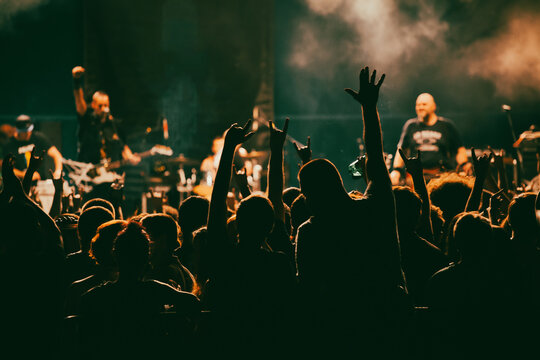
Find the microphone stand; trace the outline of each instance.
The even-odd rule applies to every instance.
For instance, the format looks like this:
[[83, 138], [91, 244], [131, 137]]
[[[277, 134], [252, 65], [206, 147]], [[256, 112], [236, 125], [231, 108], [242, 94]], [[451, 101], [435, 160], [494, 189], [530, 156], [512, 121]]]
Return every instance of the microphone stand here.
[[518, 145], [516, 147], [517, 138], [515, 132], [511, 115], [511, 107], [508, 105], [502, 105], [502, 109], [506, 114], [507, 120], [510, 128], [513, 141], [513, 147], [515, 150], [515, 157], [517, 169], [516, 173], [514, 174], [514, 178], [515, 186], [521, 185], [524, 171], [523, 166], [523, 160], [521, 152]]

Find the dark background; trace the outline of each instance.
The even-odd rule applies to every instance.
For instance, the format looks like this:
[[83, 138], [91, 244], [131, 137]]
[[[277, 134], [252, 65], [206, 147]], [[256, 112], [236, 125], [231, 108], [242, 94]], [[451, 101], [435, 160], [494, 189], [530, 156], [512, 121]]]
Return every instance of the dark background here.
[[[346, 87], [356, 87], [358, 70], [366, 63], [387, 73], [380, 100], [385, 149], [389, 153], [394, 153], [403, 122], [414, 115], [414, 100], [420, 92], [431, 92], [437, 101], [439, 114], [454, 120], [466, 146], [504, 148], [511, 150], [512, 137], [501, 104], [510, 104], [517, 134], [538, 123], [540, 94], [534, 74], [529, 76], [516, 68], [523, 65], [540, 70], [539, 59], [530, 61], [531, 55], [540, 54], [530, 43], [520, 49], [529, 53], [515, 59], [515, 69], [483, 73], [472, 65], [483, 53], [483, 40], [488, 49], [500, 46], [499, 53], [505, 48], [492, 38], [512, 43], [512, 37], [503, 37], [513, 18], [521, 16], [536, 16], [540, 10], [536, 1], [437, 1], [432, 3], [401, 0], [383, 2], [395, 4], [394, 15], [405, 25], [395, 28], [395, 35], [373, 42], [377, 37], [345, 17], [348, 13], [313, 11], [308, 0], [229, 0], [177, 0], [132, 1], [122, 0], [38, 0], [22, 2], [3, 2], [0, 9], [0, 45], [4, 52], [0, 60], [0, 122], [11, 122], [20, 113], [30, 114], [67, 158], [76, 158], [76, 123], [70, 70], [77, 64], [87, 68], [85, 87], [87, 96], [99, 88], [111, 94], [111, 112], [123, 121], [130, 145], [137, 151], [148, 149], [153, 142], [142, 135], [148, 127], [157, 128], [162, 117], [168, 118], [170, 137], [168, 144], [178, 153], [201, 160], [209, 153], [212, 138], [220, 134], [233, 122], [242, 122], [251, 116], [255, 104], [263, 108], [267, 119], [275, 119], [280, 127], [287, 115], [291, 117], [290, 136], [302, 142], [310, 135], [315, 156], [326, 156], [337, 165], [350, 189], [354, 184], [346, 173], [346, 167], [358, 153], [358, 140], [362, 132], [359, 106], [342, 91]], [[410, 43], [411, 52], [398, 56], [379, 56], [378, 50], [395, 46], [393, 38], [407, 42], [413, 31], [421, 31], [426, 9], [433, 11], [431, 27], [441, 25], [437, 37], [430, 37], [429, 29]], [[295, 171], [297, 162], [292, 146], [287, 146], [290, 170]], [[369, 15], [372, 10], [367, 7], [358, 11]], [[516, 84], [517, 79], [530, 80]]]

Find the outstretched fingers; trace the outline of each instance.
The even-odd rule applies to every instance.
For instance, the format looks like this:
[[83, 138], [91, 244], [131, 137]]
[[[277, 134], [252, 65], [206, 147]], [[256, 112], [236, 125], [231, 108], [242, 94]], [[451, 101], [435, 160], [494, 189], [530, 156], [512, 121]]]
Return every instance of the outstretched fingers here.
[[376, 70], [374, 70], [371, 77], [371, 81], [369, 81], [373, 84], [375, 83], [376, 75]]
[[386, 75], [384, 73], [379, 80], [379, 81], [376, 85], [377, 89], [378, 87], [379, 89], [384, 81]]
[[477, 164], [478, 162], [478, 157], [476, 156], [475, 149], [474, 147], [471, 147], [471, 157], [473, 161], [473, 164]]
[[290, 118], [288, 116], [285, 120], [285, 123], [282, 131], [283, 131], [284, 134], [287, 134]]

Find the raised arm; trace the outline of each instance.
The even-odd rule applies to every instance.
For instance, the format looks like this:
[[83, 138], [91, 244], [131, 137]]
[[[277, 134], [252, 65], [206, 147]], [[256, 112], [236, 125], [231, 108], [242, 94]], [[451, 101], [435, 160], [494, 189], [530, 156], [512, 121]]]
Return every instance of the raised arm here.
[[227, 131], [225, 138], [224, 145], [213, 187], [212, 192], [208, 218], [207, 231], [209, 240], [215, 244], [217, 239], [222, 239], [227, 237], [226, 225], [227, 217], [227, 206], [226, 201], [231, 177], [233, 157], [237, 146], [244, 142], [252, 136], [254, 132], [249, 132], [251, 121], [250, 119], [242, 128], [235, 123]]
[[[43, 161], [45, 151], [38, 153], [35, 146], [32, 150], [28, 167], [25, 173], [24, 172], [24, 177], [22, 182], [23, 188], [26, 194], [29, 194], [31, 186], [33, 180], [40, 179], [39, 175], [37, 171]], [[17, 173], [14, 174], [17, 175]]]
[[54, 164], [54, 168], [53, 177], [55, 178], [59, 178], [62, 174], [62, 156], [58, 149], [54, 146], [51, 146], [47, 151], [47, 155], [51, 157], [53, 160]]
[[364, 140], [367, 160], [366, 165], [367, 174], [370, 181], [370, 185], [382, 184], [391, 188], [390, 178], [386, 167], [383, 150], [382, 135], [379, 116], [377, 109], [377, 103], [379, 94], [379, 90], [386, 76], [383, 74], [378, 82], [375, 82], [376, 76], [376, 69], [372, 74], [370, 79], [369, 68], [367, 67], [361, 70], [359, 77], [359, 88], [358, 92], [351, 89], [344, 90], [362, 105], [364, 132]]
[[473, 161], [473, 166], [475, 177], [473, 188], [468, 199], [465, 211], [479, 211], [480, 205], [483, 188], [484, 183], [489, 171], [490, 162], [493, 154], [487, 155], [483, 155], [479, 157], [476, 156], [474, 148], [471, 148], [471, 157]]
[[77, 66], [72, 69], [73, 83], [73, 87], [76, 110], [79, 115], [82, 116], [84, 115], [87, 109], [87, 104], [84, 98], [84, 93], [82, 87], [82, 78], [85, 72], [84, 68], [80, 66]]
[[268, 179], [268, 197], [274, 208], [275, 218], [283, 223], [285, 222], [285, 216], [283, 198], [283, 185], [284, 181], [283, 168], [283, 148], [287, 135], [289, 122], [289, 118], [286, 118], [283, 130], [277, 129], [271, 120], [269, 129], [270, 133], [270, 147], [271, 151], [269, 164]]
[[498, 155], [494, 150], [489, 147], [490, 152], [493, 154], [494, 162], [497, 170], [498, 180], [498, 184], [497, 184], [499, 188], [504, 190], [505, 194], [509, 189], [509, 185], [504, 163], [504, 150], [501, 150]]
[[58, 216], [62, 213], [62, 208], [63, 186], [63, 178], [61, 172], [59, 177], [56, 177], [50, 169], [50, 175], [52, 179], [54, 187], [54, 193], [53, 202], [49, 212], [49, 216], [53, 218], [53, 219]]
[[400, 147], [398, 151], [405, 165], [407, 171], [412, 176], [414, 189], [418, 194], [422, 201], [422, 211], [419, 225], [422, 235], [426, 236], [429, 242], [433, 242], [433, 231], [431, 219], [431, 206], [430, 199], [423, 174], [423, 167], [421, 159], [421, 151], [419, 150], [416, 158], [408, 158]]

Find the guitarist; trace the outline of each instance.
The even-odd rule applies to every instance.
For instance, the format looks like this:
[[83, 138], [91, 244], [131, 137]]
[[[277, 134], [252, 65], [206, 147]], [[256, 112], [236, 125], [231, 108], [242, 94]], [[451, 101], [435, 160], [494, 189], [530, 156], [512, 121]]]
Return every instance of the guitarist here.
[[78, 160], [84, 162], [97, 164], [106, 159], [113, 161], [124, 160], [133, 165], [137, 165], [141, 161], [140, 157], [133, 153], [127, 145], [123, 142], [118, 134], [117, 126], [114, 119], [110, 113], [110, 108], [109, 97], [105, 92], [97, 91], [93, 94], [90, 106], [87, 105], [82, 87], [82, 78], [85, 72], [84, 68], [80, 66], [76, 66], [72, 70], [75, 104], [79, 122], [79, 137]]

